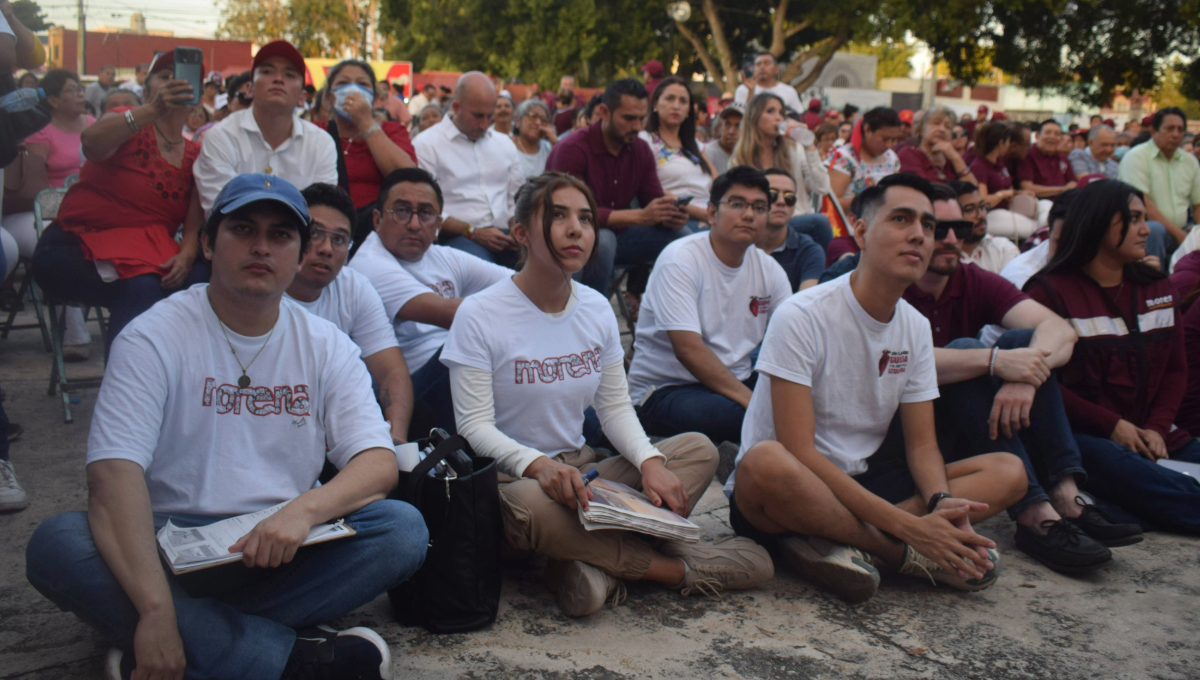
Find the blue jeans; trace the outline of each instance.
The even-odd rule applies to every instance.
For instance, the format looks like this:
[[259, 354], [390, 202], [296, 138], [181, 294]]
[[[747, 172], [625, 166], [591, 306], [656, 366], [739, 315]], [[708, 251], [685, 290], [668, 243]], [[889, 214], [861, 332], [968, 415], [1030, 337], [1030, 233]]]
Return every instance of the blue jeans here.
[[674, 240], [694, 233], [694, 229], [686, 225], [678, 230], [655, 226], [631, 226], [617, 234], [607, 227], [598, 230], [593, 261], [583, 270], [575, 275], [575, 280], [607, 296], [609, 283], [615, 266], [652, 265], [665, 247]]
[[819, 214], [794, 215], [787, 223], [789, 227], [809, 236], [821, 247], [825, 252], [833, 238], [833, 233], [831, 225], [827, 217]]
[[[357, 531], [357, 535], [300, 549], [291, 563], [267, 572], [251, 586], [244, 586], [210, 597], [197, 598], [187, 595], [177, 578], [167, 574], [187, 662], [187, 678], [251, 679], [279, 678], [296, 639], [296, 629], [318, 625], [360, 607], [412, 575], [423, 563], [429, 535], [420, 512], [400, 501], [384, 500], [369, 504], [346, 518]], [[61, 609], [69, 611], [100, 632], [110, 644], [132, 655], [138, 612], [96, 548], [85, 512], [71, 512], [50, 517], [36, 529], [27, 548], [27, 578], [32, 585]], [[212, 523], [218, 518], [171, 515], [172, 522], [184, 527]], [[155, 513], [154, 520], [156, 531], [164, 525], [169, 516]]]
[[[1012, 437], [1006, 437], [1000, 429], [995, 440], [990, 439], [988, 420], [996, 393], [1004, 383], [1000, 379], [985, 375], [977, 378], [939, 387], [942, 396], [935, 402], [935, 418], [937, 425], [939, 444], [945, 455], [958, 459], [993, 452], [1010, 452], [1023, 461], [1028, 479], [1028, 491], [1022, 499], [1008, 509], [1009, 515], [1014, 518], [1033, 504], [1050, 500], [1045, 488], [1052, 488], [1069, 475], [1074, 475], [1081, 486], [1088, 477], [1065, 412], [1059, 387], [1053, 375], [1038, 388], [1030, 412], [1030, 427], [1022, 429]], [[1003, 350], [1028, 347], [1033, 330], [1013, 330], [1002, 335], [995, 345]], [[961, 338], [948, 344], [947, 349], [967, 349], [984, 348], [983, 344], [973, 338]]]
[[1168, 270], [1170, 256], [1177, 248], [1179, 244], [1169, 234], [1163, 224], [1157, 221], [1148, 221], [1150, 232], [1145, 244], [1147, 254], [1159, 257], [1164, 272]]
[[[688, 432], [700, 432], [718, 445], [725, 441], [740, 443], [743, 422], [746, 411], [740, 404], [699, 384], [665, 386], [654, 391], [636, 411], [647, 435], [669, 437]], [[753, 390], [756, 374], [743, 383]]]
[[[1147, 460], [1137, 453], [1108, 439], [1076, 433], [1075, 438], [1089, 476], [1086, 490], [1102, 500], [1115, 504], [1146, 528], [1160, 527], [1200, 535], [1200, 481]], [[1200, 441], [1193, 439], [1185, 446], [1171, 453], [1171, 459], [1200, 464]]]
[[9, 421], [3, 406], [3, 401], [0, 399], [0, 460], [8, 460], [10, 444], [8, 440], [7, 433]]
[[443, 240], [439, 239], [440, 244], [466, 252], [486, 261], [514, 269], [519, 258], [519, 252], [515, 250], [509, 250], [498, 252], [494, 252], [470, 239], [463, 236], [453, 236]]

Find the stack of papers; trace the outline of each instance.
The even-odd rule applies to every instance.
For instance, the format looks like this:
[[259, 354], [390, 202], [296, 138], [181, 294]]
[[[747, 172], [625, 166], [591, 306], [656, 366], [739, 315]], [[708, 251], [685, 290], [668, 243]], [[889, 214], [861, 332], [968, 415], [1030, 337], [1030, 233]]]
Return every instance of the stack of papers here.
[[[202, 527], [182, 528], [176, 526], [169, 520], [157, 535], [159, 549], [175, 575], [242, 560], [242, 552], [230, 553], [228, 549], [249, 532], [260, 522], [273, 515], [285, 506], [286, 502], [257, 512], [231, 518]], [[353, 535], [357, 533], [342, 520], [313, 526], [303, 546]]]
[[579, 509], [580, 520], [586, 530], [614, 529], [629, 530], [662, 538], [693, 542], [699, 541], [699, 527], [695, 524], [666, 508], [654, 506], [645, 495], [621, 483], [599, 478], [588, 486], [594, 497], [590, 502], [588, 510]]

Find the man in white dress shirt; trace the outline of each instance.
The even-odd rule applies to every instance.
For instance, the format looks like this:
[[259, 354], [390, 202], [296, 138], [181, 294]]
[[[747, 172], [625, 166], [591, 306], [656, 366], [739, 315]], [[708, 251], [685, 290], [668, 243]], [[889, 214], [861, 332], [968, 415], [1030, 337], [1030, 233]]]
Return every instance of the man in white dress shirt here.
[[338, 181], [336, 148], [331, 137], [318, 127], [295, 116], [294, 110], [304, 97], [303, 87], [306, 69], [303, 57], [288, 41], [275, 41], [261, 48], [254, 58], [251, 72], [253, 100], [252, 107], [231, 114], [220, 123], [206, 132], [201, 154], [194, 166], [194, 174], [203, 210], [208, 215], [217, 194], [234, 176], [247, 173], [274, 174], [301, 189], [318, 182], [337, 185]]
[[475, 71], [461, 75], [456, 85], [450, 116], [420, 135], [414, 143], [419, 167], [430, 172], [441, 187], [445, 198], [439, 242], [465, 251], [489, 261], [508, 266], [514, 265], [517, 258], [516, 242], [508, 235], [516, 193], [524, 181], [515, 145], [507, 136], [489, 129], [493, 121], [497, 95], [495, 87], [485, 74]]

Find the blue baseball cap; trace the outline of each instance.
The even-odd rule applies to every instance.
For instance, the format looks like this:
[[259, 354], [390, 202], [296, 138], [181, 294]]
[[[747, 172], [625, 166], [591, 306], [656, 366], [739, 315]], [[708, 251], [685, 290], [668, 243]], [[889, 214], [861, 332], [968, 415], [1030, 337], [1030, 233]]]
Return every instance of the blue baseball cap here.
[[214, 202], [211, 215], [226, 215], [250, 204], [265, 201], [277, 203], [287, 207], [295, 215], [302, 225], [307, 227], [311, 221], [306, 201], [294, 185], [274, 175], [259, 173], [239, 175], [230, 180], [219, 193]]

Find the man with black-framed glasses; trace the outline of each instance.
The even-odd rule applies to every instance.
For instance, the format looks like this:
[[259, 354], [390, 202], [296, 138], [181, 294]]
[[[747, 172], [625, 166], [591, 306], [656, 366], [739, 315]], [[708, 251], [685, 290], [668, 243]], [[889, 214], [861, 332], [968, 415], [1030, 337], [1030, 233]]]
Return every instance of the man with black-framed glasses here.
[[815, 286], [825, 269], [825, 250], [809, 236], [788, 226], [788, 222], [794, 214], [794, 208], [798, 199], [795, 180], [789, 171], [778, 168], [770, 168], [763, 172], [771, 186], [768, 194], [769, 210], [765, 227], [760, 234], [756, 244], [758, 248], [772, 256], [783, 268], [788, 278], [793, 292]]
[[961, 209], [963, 219], [973, 223], [974, 227], [970, 234], [960, 240], [963, 262], [970, 262], [989, 272], [999, 274], [1006, 265], [1021, 254], [1016, 245], [1009, 239], [988, 234], [988, 209], [976, 185], [962, 181], [954, 181], [947, 184], [957, 193], [957, 201]]
[[513, 271], [454, 248], [434, 244], [441, 226], [444, 201], [440, 185], [428, 171], [417, 168], [404, 168], [392, 172], [383, 180], [374, 216], [374, 231], [368, 235], [349, 264], [350, 268], [365, 276], [378, 293], [411, 372], [415, 407], [409, 430], [412, 439], [427, 436], [430, 427], [441, 427], [452, 433], [456, 431], [448, 369], [438, 360], [448, 330], [463, 299], [513, 275]]
[[369, 281], [361, 274], [345, 267], [352, 242], [352, 224], [356, 212], [350, 196], [343, 188], [317, 182], [301, 192], [308, 206], [312, 221], [310, 246], [286, 294], [310, 313], [333, 323], [356, 344], [378, 390], [377, 396], [384, 416], [390, 426], [393, 442], [399, 444], [407, 441], [413, 402], [413, 392], [408, 367], [380, 297]]
[[678, 239], [666, 247], [655, 262], [642, 303], [629, 375], [630, 395], [647, 435], [668, 437], [687, 432], [702, 432], [715, 443], [740, 441], [742, 422], [754, 385], [752, 353], [762, 341], [771, 312], [793, 292], [781, 266], [755, 245], [766, 226], [770, 185], [763, 173], [749, 166], [737, 166], [717, 178], [712, 185], [708, 213], [711, 230]]

